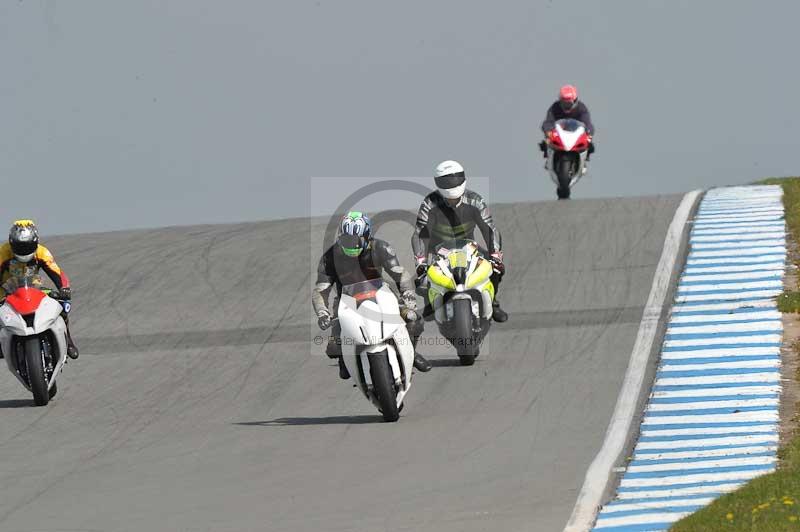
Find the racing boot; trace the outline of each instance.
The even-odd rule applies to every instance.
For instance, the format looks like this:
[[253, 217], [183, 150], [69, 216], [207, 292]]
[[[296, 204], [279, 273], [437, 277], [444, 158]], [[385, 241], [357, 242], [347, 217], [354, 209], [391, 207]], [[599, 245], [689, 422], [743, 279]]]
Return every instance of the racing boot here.
[[339, 371], [339, 375], [340, 379], [345, 380], [349, 379], [350, 378], [350, 374], [341, 356], [338, 357]]
[[432, 366], [428, 360], [424, 358], [421, 354], [415, 352], [413, 365], [415, 369], [421, 372], [427, 372], [431, 370]]
[[508, 314], [500, 306], [499, 301], [496, 296], [492, 304], [493, 310], [492, 315], [493, 321], [500, 323], [508, 321]]
[[70, 334], [69, 330], [67, 330], [67, 356], [74, 360], [79, 358], [79, 352]]
[[[426, 372], [430, 371], [432, 367], [429, 361], [416, 351], [417, 344], [421, 335], [424, 330], [424, 321], [417, 316], [416, 318], [406, 322], [406, 327], [412, 342], [412, 346], [414, 350], [414, 360], [413, 365], [419, 372]], [[408, 319], [409, 314], [405, 314], [404, 319]]]

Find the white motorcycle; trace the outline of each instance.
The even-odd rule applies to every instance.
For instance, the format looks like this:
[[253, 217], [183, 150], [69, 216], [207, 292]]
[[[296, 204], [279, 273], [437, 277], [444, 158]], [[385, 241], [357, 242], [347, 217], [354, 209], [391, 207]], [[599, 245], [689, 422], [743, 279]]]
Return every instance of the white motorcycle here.
[[586, 172], [586, 160], [590, 150], [591, 140], [584, 123], [574, 119], [562, 119], [555, 122], [555, 128], [545, 141], [546, 157], [545, 167], [548, 171], [552, 180], [557, 186], [557, 198], [569, 200], [571, 189]]
[[35, 405], [44, 407], [57, 392], [56, 378], [61, 371], [66, 361], [67, 346], [66, 325], [61, 315], [65, 311], [69, 312], [68, 303], [63, 306], [59, 301], [48, 296], [49, 290], [41, 289], [41, 281], [34, 277], [17, 279], [17, 288], [6, 297], [4, 304], [0, 308], [0, 347], [7, 363], [8, 368], [33, 395]]
[[351, 375], [366, 398], [372, 402], [382, 414], [385, 421], [397, 421], [403, 405], [403, 400], [410, 388], [414, 356], [414, 350], [395, 295], [379, 278], [343, 286], [338, 309], [338, 318], [341, 329], [342, 359]]

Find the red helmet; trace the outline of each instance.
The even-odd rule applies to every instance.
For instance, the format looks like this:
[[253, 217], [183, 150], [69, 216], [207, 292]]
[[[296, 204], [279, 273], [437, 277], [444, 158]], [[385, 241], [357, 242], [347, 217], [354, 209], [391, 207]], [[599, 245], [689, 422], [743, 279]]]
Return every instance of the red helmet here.
[[569, 111], [573, 109], [577, 103], [577, 89], [572, 85], [565, 85], [560, 88], [559, 94], [559, 100], [562, 107], [565, 111]]

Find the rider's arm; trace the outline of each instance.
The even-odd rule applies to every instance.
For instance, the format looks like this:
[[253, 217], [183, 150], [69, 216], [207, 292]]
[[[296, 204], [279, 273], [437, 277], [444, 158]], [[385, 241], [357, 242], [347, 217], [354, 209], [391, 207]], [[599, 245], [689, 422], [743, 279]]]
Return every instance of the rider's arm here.
[[489, 251], [494, 252], [501, 251], [502, 247], [502, 241], [501, 236], [494, 222], [489, 209], [482, 197], [478, 196], [475, 205], [479, 214], [477, 223]]
[[52, 254], [47, 248], [42, 245], [39, 245], [37, 251], [36, 258], [42, 268], [55, 285], [57, 289], [68, 288], [70, 287], [70, 282], [65, 272], [63, 272], [56, 262]]
[[580, 102], [580, 111], [578, 119], [585, 124], [587, 132], [590, 136], [594, 135], [594, 127], [591, 120], [591, 116], [587, 106], [582, 102]]
[[318, 266], [316, 283], [312, 291], [312, 304], [316, 315], [319, 316], [321, 312], [331, 314], [330, 310], [327, 305], [328, 296], [335, 280], [329, 271], [328, 264], [326, 260], [327, 253], [320, 258]]
[[[4, 281], [8, 270], [9, 260], [3, 260], [2, 265], [0, 265], [0, 281]], [[4, 299], [8, 294], [8, 290], [5, 290], [4, 285], [0, 285], [0, 299]], [[0, 253], [2, 253], [3, 249], [0, 249]]]
[[549, 107], [547, 112], [546, 117], [541, 126], [542, 132], [546, 133], [551, 130], [555, 127], [556, 118], [554, 112], [554, 107], [558, 104], [554, 104]]
[[401, 265], [393, 248], [387, 242], [380, 240], [374, 239], [375, 247], [380, 265], [395, 282], [397, 287], [401, 294], [410, 291], [414, 292], [414, 282], [412, 277], [408, 271]]
[[413, 253], [417, 259], [426, 257], [426, 245], [423, 239], [428, 237], [428, 230], [427, 226], [429, 221], [429, 216], [432, 204], [430, 197], [426, 197], [422, 203], [419, 209], [414, 230], [411, 241]]

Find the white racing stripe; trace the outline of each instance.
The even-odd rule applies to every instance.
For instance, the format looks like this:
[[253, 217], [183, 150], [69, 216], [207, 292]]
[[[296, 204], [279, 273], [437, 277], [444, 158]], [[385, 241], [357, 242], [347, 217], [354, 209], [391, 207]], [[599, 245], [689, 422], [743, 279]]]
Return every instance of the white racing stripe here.
[[759, 309], [768, 308], [777, 309], [776, 303], [773, 299], [763, 298], [765, 299], [742, 301], [728, 301], [703, 304], [684, 304], [686, 305], [676, 304], [673, 308], [672, 316], [684, 314], [685, 313], [713, 311], [731, 311], [741, 309]]
[[768, 233], [772, 232], [784, 234], [786, 233], [785, 225], [783, 221], [778, 222], [767, 222], [758, 224], [731, 224], [732, 226], [713, 228], [702, 228], [695, 227], [692, 232], [692, 237], [710, 235], [745, 234], [764, 233]]
[[744, 397], [748, 396], [757, 395], [775, 394], [781, 392], [781, 386], [777, 384], [769, 385], [741, 386], [734, 383], [729, 386], [724, 386], [711, 388], [697, 389], [661, 390], [657, 388], [652, 392], [652, 397], [656, 399], [663, 398], [674, 398], [695, 397], [702, 396], [707, 397], [730, 396], [740, 396]]
[[740, 258], [755, 256], [781, 254], [785, 254], [786, 250], [784, 244], [767, 246], [737, 249], [735, 251], [723, 249], [715, 250], [710, 250], [690, 251], [689, 260], [708, 258], [727, 257], [734, 255]]
[[642, 424], [652, 429], [660, 425], [672, 425], [676, 423], [687, 424], [695, 423], [699, 424], [704, 423], [730, 423], [753, 422], [776, 422], [778, 419], [778, 411], [766, 410], [764, 411], [746, 411], [730, 414], [683, 415], [678, 419], [673, 416], [653, 415], [649, 413], [644, 416]]
[[705, 281], [709, 281], [712, 283], [722, 281], [746, 281], [756, 279], [761, 279], [768, 278], [779, 279], [783, 277], [783, 265], [781, 264], [780, 268], [770, 272], [766, 271], [732, 272], [725, 273], [721, 272], [711, 273], [706, 273], [687, 275], [683, 275], [680, 279], [679, 283], [695, 283]]
[[683, 451], [677, 451], [658, 453], [643, 453], [634, 455], [634, 460], [672, 460], [688, 458], [719, 457], [738, 455], [757, 454], [777, 451], [778, 446], [774, 444], [764, 445], [746, 447], [732, 447], [716, 449]]
[[709, 294], [699, 293], [701, 294], [679, 294], [676, 298], [676, 302], [680, 303], [684, 303], [726, 300], [730, 301], [735, 300], [739, 300], [745, 298], [768, 298], [777, 296], [782, 292], [782, 288], [776, 288], [774, 289], [752, 290], [736, 292], [725, 292]]
[[684, 470], [748, 466], [772, 465], [776, 463], [777, 459], [775, 456], [753, 456], [741, 458], [726, 458], [718, 457], [707, 460], [691, 462], [679, 461], [676, 463], [667, 463], [638, 465], [634, 463], [628, 466], [628, 473], [635, 473], [671, 472]]
[[[730, 241], [720, 242], [697, 242], [692, 244], [693, 253], [701, 252], [707, 250], [746, 250], [773, 247], [785, 246], [786, 242], [784, 238], [776, 239], [765, 239], [750, 241], [728, 242]], [[753, 246], [759, 246], [754, 248]]]
[[667, 348], [676, 347], [687, 347], [710, 346], [722, 344], [726, 345], [735, 344], [772, 344], [781, 342], [781, 334], [769, 334], [745, 336], [718, 336], [707, 338], [679, 339], [674, 339], [666, 340], [664, 344]]
[[714, 358], [718, 359], [732, 357], [764, 356], [765, 357], [776, 356], [780, 354], [780, 346], [772, 346], [768, 347], [759, 347], [730, 349], [726, 348], [720, 349], [709, 349], [686, 351], [679, 351], [667, 352], [662, 354], [662, 360], [665, 365], [669, 365], [671, 362], [690, 359], [705, 358]]
[[627, 499], [642, 499], [668, 497], [681, 497], [711, 493], [726, 493], [734, 490], [741, 486], [744, 481], [740, 480], [734, 480], [729, 483], [676, 489], [668, 486], [654, 486], [652, 490], [644, 491], [623, 491], [618, 494], [618, 498], [623, 501]]
[[700, 401], [689, 403], [651, 403], [647, 408], [647, 412], [666, 412], [679, 410], [681, 411], [685, 410], [689, 411], [694, 410], [721, 408], [732, 408], [753, 407], [774, 406], [778, 405], [779, 399], [777, 398], [768, 398], [742, 399], [722, 401]]
[[663, 362], [661, 369], [664, 371], [698, 371], [720, 369], [732, 369], [763, 368], [770, 367], [779, 368], [781, 362], [777, 359], [765, 359], [737, 361], [713, 362], [706, 362], [694, 364], [686, 364], [678, 363], [673, 359]]
[[708, 497], [702, 498], [671, 499], [662, 501], [653, 501], [622, 504], [616, 504], [608, 507], [604, 515], [613, 516], [614, 513], [661, 508], [685, 506], [704, 505], [713, 501], [715, 499]]
[[756, 213], [752, 215], [744, 216], [737, 214], [717, 214], [701, 215], [696, 218], [696, 222], [701, 224], [705, 222], [738, 221], [765, 221], [778, 220], [782, 219], [780, 214], [777, 210], [772, 212], [768, 212]]
[[715, 266], [726, 265], [734, 265], [739, 264], [750, 265], [764, 263], [785, 262], [785, 251], [781, 251], [760, 256], [756, 255], [752, 256], [742, 256], [716, 257], [704, 258], [688, 257], [686, 262], [688, 266], [701, 266], [710, 264]]
[[[680, 453], [679, 449], [696, 449], [706, 447], [742, 445], [747, 444], [754, 446], [766, 446], [770, 448], [776, 447], [780, 437], [776, 434], [764, 434], [760, 435], [734, 436], [717, 438], [709, 437], [702, 439], [689, 439], [665, 441], [640, 441], [636, 447], [637, 451], [648, 451], [668, 448]], [[710, 451], [691, 451], [695, 456], [699, 456], [704, 452]]]
[[780, 381], [780, 373], [775, 371], [760, 373], [752, 373], [732, 375], [723, 375], [688, 377], [661, 378], [656, 381], [655, 386], [684, 385], [697, 385], [733, 383], [776, 383]]
[[695, 323], [699, 324], [707, 322], [727, 322], [757, 320], [776, 320], [781, 319], [781, 313], [776, 310], [769, 310], [758, 312], [741, 312], [733, 313], [729, 312], [717, 314], [699, 315], [673, 315], [669, 322], [670, 324], [689, 323]]
[[749, 322], [721, 324], [702, 324], [694, 326], [688, 326], [670, 327], [666, 330], [668, 335], [679, 334], [712, 334], [761, 331], [782, 331], [782, 322], [773, 319]]
[[686, 511], [685, 512], [653, 513], [626, 516], [624, 517], [612, 517], [599, 519], [595, 528], [597, 530], [602, 530], [606, 528], [620, 527], [625, 526], [643, 523], [650, 523], [673, 522], [678, 520], [692, 512]]
[[759, 228], [765, 227], [769, 228], [778, 227], [785, 227], [783, 219], [777, 219], [774, 221], [738, 222], [723, 222], [693, 223], [694, 230], [707, 231], [721, 229]]
[[749, 265], [747, 264], [735, 265], [706, 266], [687, 267], [684, 271], [684, 276], [699, 275], [706, 275], [724, 273], [761, 272], [768, 274], [771, 272], [780, 272], [782, 276], [784, 275], [785, 263], [781, 260], [776, 261]]
[[704, 473], [667, 476], [659, 478], [623, 478], [620, 484], [621, 487], [630, 488], [648, 486], [657, 486], [666, 487], [684, 484], [689, 484], [707, 482], [717, 482], [739, 480], [748, 480], [764, 474], [774, 469], [767, 465], [763, 469], [735, 471], [731, 472], [715, 473]]
[[730, 435], [758, 433], [769, 434], [777, 434], [777, 423], [771, 423], [767, 424], [759, 424], [717, 427], [713, 426], [703, 426], [695, 428], [652, 429], [646, 427], [642, 429], [642, 436], [649, 437], [695, 436], [702, 435]]
[[723, 283], [707, 283], [695, 285], [693, 284], [687, 285], [679, 284], [678, 291], [681, 294], [689, 294], [699, 292], [721, 291], [726, 291], [734, 289], [740, 290], [769, 289], [782, 289], [784, 282], [780, 279], [770, 279], [772, 280], [749, 281], [743, 281], [734, 285]]

